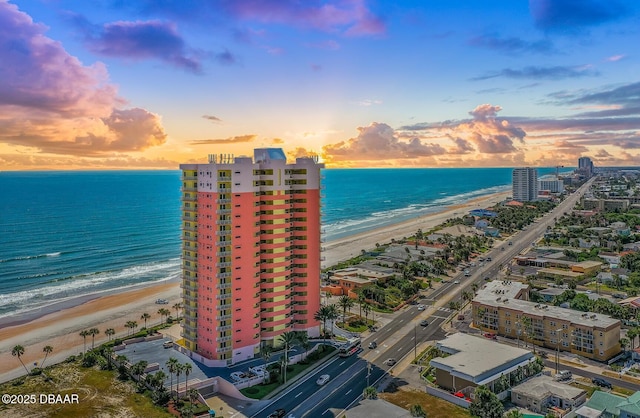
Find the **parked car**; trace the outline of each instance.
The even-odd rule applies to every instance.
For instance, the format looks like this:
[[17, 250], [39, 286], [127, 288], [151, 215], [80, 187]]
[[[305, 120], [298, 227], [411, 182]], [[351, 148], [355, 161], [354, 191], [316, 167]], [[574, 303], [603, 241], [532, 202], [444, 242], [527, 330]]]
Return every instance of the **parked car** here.
[[420, 320], [420, 325], [424, 327], [424, 326], [428, 326], [429, 324], [427, 320], [422, 320], [421, 322]]
[[486, 338], [496, 340], [497, 338], [496, 334], [492, 333], [485, 333], [482, 335]]
[[612, 384], [606, 380], [602, 378], [598, 377], [596, 377], [592, 379], [592, 383], [598, 386], [607, 388], [611, 389], [612, 388]]
[[165, 341], [163, 344], [163, 348], [172, 348], [173, 346], [173, 342], [171, 341]]
[[460, 284], [460, 281], [458, 280], [456, 280], [452, 283], [456, 284]]
[[425, 310], [425, 306], [423, 304], [419, 304], [421, 305], [417, 305], [419, 306], [417, 307], [419, 311], [423, 311]]
[[491, 257], [487, 257], [486, 260], [486, 261], [491, 262], [492, 260], [492, 258]]
[[326, 374], [322, 374], [317, 380], [316, 383], [321, 386], [328, 382], [330, 378], [330, 375]]
[[394, 358], [388, 358], [384, 363], [385, 365], [392, 366], [396, 364], [397, 360]]
[[377, 348], [377, 343], [375, 341], [371, 341], [373, 342], [370, 342], [368, 347], [370, 348], [368, 349], [373, 349]]
[[167, 304], [170, 302], [166, 299], [158, 299], [154, 302], [157, 304]]
[[286, 415], [286, 411], [284, 409], [280, 408], [278, 409], [275, 410], [275, 411], [268, 415], [268, 418], [281, 418], [285, 416]]
[[463, 314], [459, 314], [457, 318], [460, 321], [465, 319], [465, 315]]
[[561, 381], [568, 380], [572, 378], [572, 374], [571, 371], [567, 370], [561, 370], [560, 372], [555, 375], [555, 379], [559, 381]]

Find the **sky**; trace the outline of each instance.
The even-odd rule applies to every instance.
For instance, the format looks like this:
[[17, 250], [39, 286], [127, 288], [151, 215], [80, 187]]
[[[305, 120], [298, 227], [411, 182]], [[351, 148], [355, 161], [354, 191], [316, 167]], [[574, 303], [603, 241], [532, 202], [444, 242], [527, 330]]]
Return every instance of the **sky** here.
[[317, 154], [327, 167], [461, 167], [576, 166], [579, 156], [591, 156], [596, 166], [640, 166], [640, 2], [633, 0], [419, 0], [411, 1], [355, 0], [23, 0], [0, 0], [0, 170], [177, 169], [181, 163], [206, 162], [208, 154], [252, 155], [253, 148], [280, 147], [291, 157]]

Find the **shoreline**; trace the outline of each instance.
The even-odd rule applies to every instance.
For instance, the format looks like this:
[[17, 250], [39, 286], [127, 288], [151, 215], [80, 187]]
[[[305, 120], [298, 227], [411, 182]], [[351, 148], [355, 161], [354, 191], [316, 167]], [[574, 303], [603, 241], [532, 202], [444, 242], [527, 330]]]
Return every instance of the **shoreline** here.
[[[11, 354], [12, 347], [18, 343], [26, 349], [22, 358], [26, 365], [42, 360], [42, 347], [50, 344], [55, 350], [48, 358], [47, 365], [62, 361], [70, 355], [82, 353], [84, 341], [78, 334], [81, 330], [95, 327], [101, 330], [95, 340], [96, 345], [107, 341], [104, 330], [111, 327], [116, 330], [115, 338], [126, 336], [125, 321], [134, 320], [142, 327], [141, 315], [146, 312], [152, 314], [148, 324], [154, 325], [161, 322], [157, 310], [162, 307], [169, 309], [174, 314], [173, 305], [181, 300], [180, 278], [173, 278], [157, 283], [146, 283], [123, 289], [115, 289], [95, 294], [84, 295], [58, 302], [13, 316], [0, 318], [0, 383], [22, 375], [24, 371], [21, 365]], [[374, 248], [376, 243], [384, 244], [396, 239], [414, 235], [419, 228], [426, 232], [450, 218], [461, 215], [472, 209], [491, 206], [503, 200], [511, 192], [501, 192], [473, 198], [463, 203], [443, 207], [438, 211], [330, 241], [324, 244], [322, 269], [359, 255], [361, 250]], [[155, 300], [160, 298], [169, 300], [169, 305], [156, 305]]]

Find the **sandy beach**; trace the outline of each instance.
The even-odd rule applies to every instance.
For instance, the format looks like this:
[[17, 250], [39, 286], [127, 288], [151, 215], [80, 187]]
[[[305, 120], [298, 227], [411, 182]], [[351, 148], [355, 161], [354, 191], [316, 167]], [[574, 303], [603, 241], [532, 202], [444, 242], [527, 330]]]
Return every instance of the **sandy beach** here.
[[[95, 338], [95, 344], [107, 341], [104, 330], [108, 328], [114, 328], [116, 333], [115, 337], [125, 337], [128, 331], [123, 325], [128, 321], [137, 321], [140, 328], [145, 324], [141, 317], [144, 312], [151, 314], [149, 325], [159, 324], [161, 318], [157, 312], [159, 308], [166, 307], [175, 316], [174, 304], [181, 301], [181, 291], [178, 280], [94, 298], [86, 298], [75, 305], [62, 304], [58, 310], [39, 316], [32, 314], [8, 322], [2, 320], [0, 327], [0, 383], [24, 374], [24, 370], [17, 358], [11, 355], [12, 348], [19, 343], [26, 349], [22, 359], [29, 369], [44, 358], [43, 347], [50, 344], [55, 351], [47, 358], [46, 366], [61, 361], [69, 356], [83, 351], [83, 338], [78, 335], [80, 331], [95, 327], [101, 331]], [[363, 250], [375, 248], [376, 242], [381, 244], [413, 235], [419, 229], [427, 231], [452, 217], [461, 216], [472, 209], [489, 207], [505, 199], [511, 192], [505, 192], [473, 199], [463, 204], [445, 207], [441, 211], [397, 224], [376, 229], [323, 244], [323, 268], [358, 255]], [[154, 302], [159, 298], [170, 300], [168, 305], [158, 305]], [[87, 337], [87, 347], [91, 347], [91, 338]]]

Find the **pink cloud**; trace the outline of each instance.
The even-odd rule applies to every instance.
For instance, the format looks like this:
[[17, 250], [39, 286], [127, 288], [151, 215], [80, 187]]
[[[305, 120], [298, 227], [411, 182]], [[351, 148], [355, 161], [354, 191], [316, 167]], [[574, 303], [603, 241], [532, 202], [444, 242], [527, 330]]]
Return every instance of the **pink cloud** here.
[[378, 35], [384, 33], [386, 29], [384, 24], [367, 6], [365, 0], [338, 0], [326, 2], [312, 1], [301, 2], [292, 0], [236, 0], [228, 4], [228, 8], [231, 13], [243, 19], [269, 23], [292, 24], [304, 27], [308, 27], [327, 32], [339, 32], [349, 36], [361, 36]]
[[11, 65], [0, 66], [0, 142], [35, 148], [43, 152], [77, 155], [97, 155], [116, 152], [137, 151], [164, 143], [166, 138], [159, 116], [142, 109], [120, 109], [126, 101], [117, 96], [117, 87], [109, 82], [106, 68], [100, 62], [86, 67], [75, 57], [68, 54], [60, 44], [44, 35], [46, 29], [43, 25], [37, 24], [26, 14], [20, 11], [15, 5], [0, 0], [0, 62], [11, 62]]

